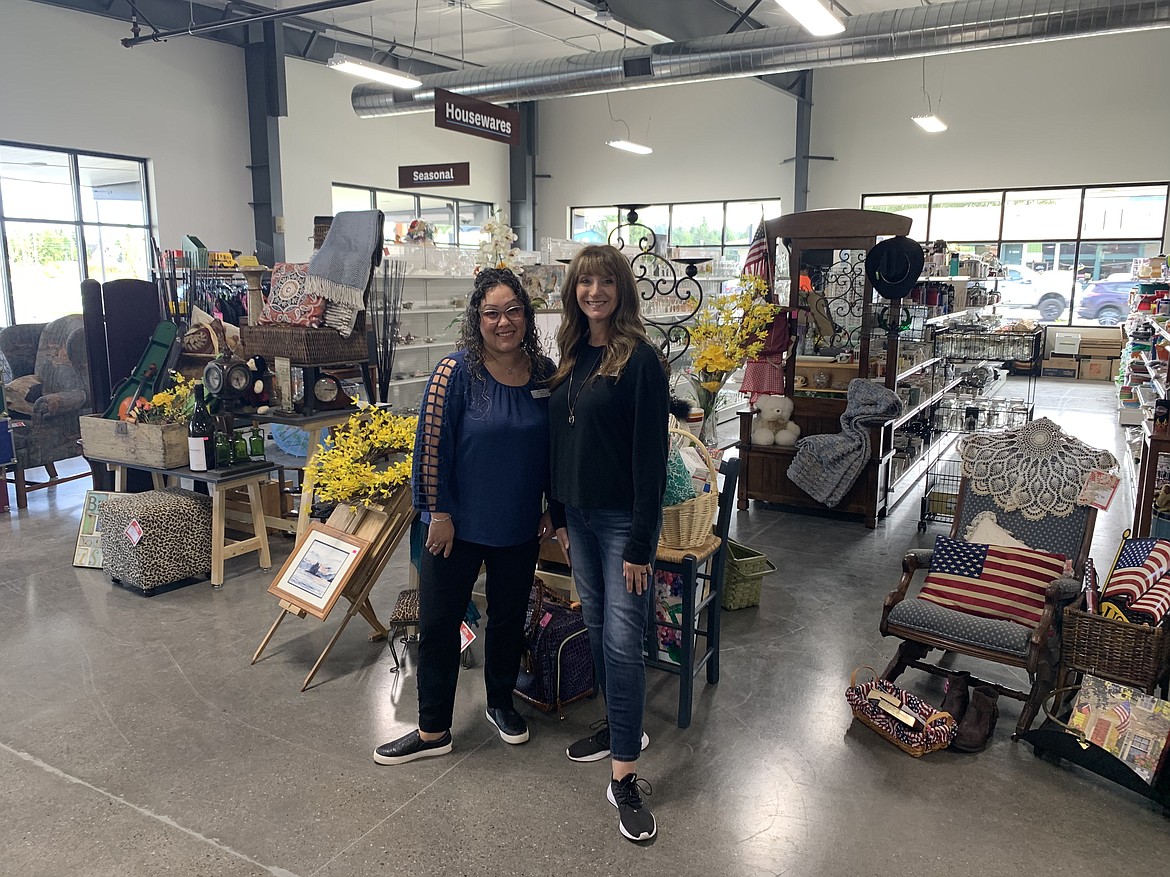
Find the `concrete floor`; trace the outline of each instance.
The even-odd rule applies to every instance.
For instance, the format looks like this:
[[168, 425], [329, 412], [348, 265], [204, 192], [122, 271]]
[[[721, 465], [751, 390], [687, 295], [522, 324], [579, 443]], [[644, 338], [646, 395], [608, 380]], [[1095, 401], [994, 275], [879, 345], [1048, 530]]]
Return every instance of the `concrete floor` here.
[[[883, 597], [895, 585], [905, 549], [932, 543], [942, 524], [917, 533], [918, 503], [912, 495], [872, 532], [855, 523], [778, 512], [757, 505], [736, 515], [735, 537], [768, 553], [780, 569], [765, 580], [761, 607], [725, 614], [721, 683], [699, 686], [691, 728], [675, 728], [676, 677], [650, 670], [646, 728], [652, 740], [641, 764], [661, 830], [655, 843], [640, 848], [619, 837], [614, 809], [605, 801], [606, 765], [567, 762], [563, 748], [602, 713], [599, 702], [576, 703], [563, 721], [527, 709], [533, 739], [522, 748], [505, 745], [485, 720], [481, 671], [461, 673], [452, 755], [395, 768], [374, 765], [371, 748], [412, 728], [416, 715], [413, 663], [395, 675], [384, 644], [368, 645], [360, 620], [351, 625], [308, 693], [299, 683], [337, 623], [288, 620], [259, 665], [248, 661], [278, 609], [252, 556], [229, 561], [227, 586], [216, 592], [204, 583], [145, 600], [111, 585], [101, 572], [70, 566], [85, 480], [30, 495], [30, 509], [0, 519], [0, 875], [290, 875], [443, 874], [509, 875], [602, 874], [839, 875], [919, 872], [1092, 875], [1153, 873], [1165, 850], [1170, 821], [1132, 793], [1076, 769], [1052, 766], [1009, 739], [1019, 706], [1001, 700], [1002, 718], [990, 748], [976, 756], [941, 752], [916, 761], [852, 721], [842, 694], [854, 666], [885, 664], [895, 648], [876, 631]], [[1111, 385], [1045, 380], [1038, 398], [1042, 408], [1072, 432], [1101, 445], [1117, 441]], [[1098, 527], [1094, 557], [1106, 566], [1130, 512], [1123, 494]], [[396, 556], [373, 595], [385, 615], [405, 580], [405, 561]], [[935, 680], [911, 671], [903, 681], [929, 698], [942, 698]], [[1011, 673], [983, 665], [988, 677], [1010, 681]], [[276, 540], [276, 563], [287, 554], [289, 542]]]

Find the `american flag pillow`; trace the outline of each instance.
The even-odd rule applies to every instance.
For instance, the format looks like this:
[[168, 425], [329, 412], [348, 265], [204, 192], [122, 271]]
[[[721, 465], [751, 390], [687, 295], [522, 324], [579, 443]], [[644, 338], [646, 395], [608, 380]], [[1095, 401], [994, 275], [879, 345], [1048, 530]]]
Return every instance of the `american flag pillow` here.
[[1006, 620], [1035, 628], [1043, 615], [1046, 586], [1063, 575], [1065, 556], [1027, 549], [970, 543], [939, 536], [936, 541], [930, 569], [919, 597], [944, 607], [983, 617]]
[[1150, 538], [1124, 539], [1116, 562], [1102, 593], [1102, 597], [1116, 603], [1124, 608], [1140, 598], [1170, 571], [1170, 541]]
[[1170, 576], [1165, 576], [1149, 588], [1137, 599], [1132, 601], [1124, 611], [1131, 620], [1140, 623], [1147, 623], [1153, 626], [1159, 625], [1170, 609]]

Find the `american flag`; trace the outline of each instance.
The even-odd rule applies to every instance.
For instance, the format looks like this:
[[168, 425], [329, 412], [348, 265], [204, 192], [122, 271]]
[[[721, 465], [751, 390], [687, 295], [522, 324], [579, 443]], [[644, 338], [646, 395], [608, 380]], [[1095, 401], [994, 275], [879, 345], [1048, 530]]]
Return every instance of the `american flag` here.
[[939, 536], [936, 540], [930, 571], [919, 597], [942, 606], [975, 615], [1011, 621], [1034, 627], [1040, 622], [1045, 604], [1045, 592], [1048, 584], [1062, 576], [1064, 556], [1030, 550], [970, 543]]
[[1170, 571], [1170, 541], [1150, 538], [1137, 539], [1126, 539], [1113, 569], [1102, 593], [1103, 599], [1110, 599], [1123, 607], [1129, 606], [1143, 595]]
[[1130, 724], [1131, 712], [1131, 707], [1129, 702], [1124, 701], [1117, 704], [1112, 708], [1112, 712], [1118, 716], [1119, 720], [1117, 727], [1118, 734], [1122, 734], [1126, 732]]
[[743, 268], [742, 274], [757, 276], [763, 278], [771, 290], [775, 268], [769, 252], [765, 229], [765, 221], [761, 218], [748, 250]]

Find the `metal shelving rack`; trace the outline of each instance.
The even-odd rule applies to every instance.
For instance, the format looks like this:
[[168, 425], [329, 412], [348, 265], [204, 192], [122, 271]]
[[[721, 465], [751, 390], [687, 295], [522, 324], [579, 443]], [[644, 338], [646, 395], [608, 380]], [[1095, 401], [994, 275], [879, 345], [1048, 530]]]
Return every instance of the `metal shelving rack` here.
[[[957, 451], [957, 441], [962, 435], [1013, 428], [1029, 422], [1034, 415], [1037, 366], [1043, 356], [1045, 329], [1041, 327], [1026, 333], [974, 331], [962, 328], [939, 329], [934, 338], [935, 355], [944, 361], [950, 378], [936, 398], [931, 400], [931, 432], [937, 451], [927, 468], [918, 529], [924, 533], [929, 522], [949, 522], [953, 520], [961, 478], [961, 463]], [[999, 373], [1006, 363], [1026, 367], [1025, 389], [1022, 399], [1005, 396], [1002, 392], [1011, 385]]]

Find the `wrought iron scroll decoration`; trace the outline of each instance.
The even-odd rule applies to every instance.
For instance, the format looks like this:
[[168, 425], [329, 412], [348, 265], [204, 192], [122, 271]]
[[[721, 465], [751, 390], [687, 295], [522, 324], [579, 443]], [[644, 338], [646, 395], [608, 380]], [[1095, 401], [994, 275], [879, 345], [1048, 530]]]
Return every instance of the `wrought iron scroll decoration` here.
[[808, 308], [817, 332], [815, 350], [829, 349], [840, 352], [856, 350], [863, 335], [869, 333], [873, 327], [868, 325], [865, 304], [865, 251], [860, 249], [837, 250], [835, 261], [826, 266], [803, 266], [808, 273], [814, 292], [800, 294], [800, 305]]
[[[610, 234], [607, 242], [621, 250], [633, 244], [639, 251], [629, 259], [642, 305], [642, 319], [667, 361], [672, 365], [687, 353], [691, 343], [690, 322], [703, 306], [704, 290], [696, 277], [699, 265], [708, 262], [710, 258], [692, 258], [668, 259], [657, 252], [657, 234], [652, 228], [640, 222], [637, 211], [647, 205], [617, 205], [624, 216]], [[673, 262], [685, 267], [681, 276]]]

